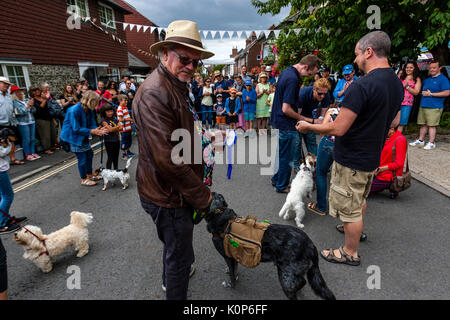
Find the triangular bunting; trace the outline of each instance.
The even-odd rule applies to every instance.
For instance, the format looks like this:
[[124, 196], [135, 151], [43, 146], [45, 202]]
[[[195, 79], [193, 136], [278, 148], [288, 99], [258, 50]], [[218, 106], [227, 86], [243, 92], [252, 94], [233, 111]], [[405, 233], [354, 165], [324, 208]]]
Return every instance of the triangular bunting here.
[[223, 39], [226, 32], [228, 35], [228, 32], [226, 31], [219, 31], [220, 39]]
[[273, 31], [275, 35], [276, 40], [278, 38], [281, 31], [282, 30], [273, 30]]
[[156, 29], [158, 28], [151, 26], [150, 29], [150, 33], [153, 33], [155, 30]]
[[144, 34], [150, 27], [151, 26], [144, 26], [143, 29]]
[[251, 38], [253, 33], [253, 31], [245, 31], [246, 37], [247, 38]]
[[213, 31], [210, 31], [212, 36], [212, 40], [213, 38], [214, 40], [217, 33], [217, 31], [211, 30]]
[[130, 31], [134, 30], [132, 29], [137, 25], [133, 24], [130, 24]]
[[270, 34], [272, 31], [273, 30], [266, 30], [265, 29], [264, 34], [267, 40], [269, 38]]
[[236, 31], [237, 33], [238, 39], [241, 39], [242, 35], [244, 32], [245, 31]]
[[301, 30], [302, 29], [294, 29], [295, 34], [298, 35]]
[[139, 31], [141, 30], [143, 26], [141, 25], [137, 25], [137, 32], [141, 32]]
[[123, 30], [125, 31], [129, 25], [129, 23], [123, 23]]
[[208, 35], [209, 30], [208, 32], [208, 30], [206, 30], [202, 31], [202, 32], [204, 39], [206, 39]]

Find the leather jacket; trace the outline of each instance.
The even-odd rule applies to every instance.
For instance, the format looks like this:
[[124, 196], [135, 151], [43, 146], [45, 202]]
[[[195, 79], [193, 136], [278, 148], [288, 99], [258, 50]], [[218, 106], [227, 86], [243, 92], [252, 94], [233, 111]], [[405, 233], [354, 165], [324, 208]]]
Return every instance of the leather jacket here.
[[[188, 101], [189, 97], [187, 84], [174, 77], [161, 63], [151, 74], [140, 87], [136, 94], [132, 107], [132, 115], [136, 127], [139, 143], [139, 162], [137, 166], [136, 177], [139, 195], [142, 199], [155, 205], [167, 208], [177, 208], [190, 205], [195, 208], [202, 209], [207, 207], [209, 203], [210, 191], [208, 187], [203, 184], [203, 160], [201, 148], [201, 137], [199, 133], [194, 131], [194, 123], [193, 116], [189, 109]], [[189, 164], [175, 164], [172, 160], [172, 149], [180, 143], [189, 146], [191, 152]], [[171, 141], [172, 133], [177, 129], [187, 129], [190, 135], [190, 141]]]

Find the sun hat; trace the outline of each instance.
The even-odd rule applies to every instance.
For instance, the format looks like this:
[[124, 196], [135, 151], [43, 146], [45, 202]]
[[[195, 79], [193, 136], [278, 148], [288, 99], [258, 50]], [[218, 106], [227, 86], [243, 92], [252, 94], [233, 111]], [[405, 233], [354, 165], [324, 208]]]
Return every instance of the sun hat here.
[[263, 77], [268, 78], [268, 76], [265, 72], [261, 72], [259, 75], [258, 79], [262, 78]]
[[271, 66], [267, 66], [265, 70], [267, 72], [272, 72], [272, 70]]
[[10, 94], [12, 94], [16, 91], [24, 91], [24, 89], [22, 89], [15, 85], [13, 85], [10, 89]]
[[201, 59], [206, 59], [211, 58], [215, 54], [211, 52], [204, 49], [202, 43], [199, 31], [196, 23], [191, 21], [185, 20], [177, 20], [170, 23], [166, 31], [166, 37], [164, 41], [157, 42], [150, 47], [151, 53], [157, 55], [159, 49], [163, 46], [167, 44], [178, 44], [201, 52]]
[[349, 64], [349, 65], [344, 66], [342, 70], [342, 74], [344, 75], [352, 73], [354, 70], [353, 66]]
[[9, 85], [13, 85], [10, 81], [9, 83], [9, 79], [6, 77], [1, 76], [0, 78], [0, 82], [1, 82], [5, 83]]

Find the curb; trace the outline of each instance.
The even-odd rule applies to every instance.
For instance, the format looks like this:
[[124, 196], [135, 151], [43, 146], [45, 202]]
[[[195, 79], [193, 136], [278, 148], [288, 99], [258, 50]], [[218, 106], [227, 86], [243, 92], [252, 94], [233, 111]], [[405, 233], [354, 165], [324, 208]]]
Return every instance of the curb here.
[[411, 174], [412, 174], [412, 178], [424, 184], [438, 192], [450, 198], [450, 190], [447, 189], [424, 177], [410, 170]]
[[[34, 170], [21, 176], [11, 179], [11, 185], [14, 185], [32, 177], [41, 173], [47, 170], [62, 164], [66, 162], [75, 158], [76, 158], [76, 156], [72, 154], [70, 156], [61, 161], [55, 163], [51, 165], [46, 165], [37, 169]], [[97, 142], [90, 147], [94, 149], [100, 146], [101, 142]]]

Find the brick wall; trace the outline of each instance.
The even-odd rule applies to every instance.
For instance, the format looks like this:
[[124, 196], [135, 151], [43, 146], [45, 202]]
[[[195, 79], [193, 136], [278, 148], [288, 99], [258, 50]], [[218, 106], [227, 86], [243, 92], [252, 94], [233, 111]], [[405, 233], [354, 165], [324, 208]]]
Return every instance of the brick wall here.
[[[115, 41], [108, 35], [88, 23], [81, 23], [81, 30], [69, 30], [66, 23], [69, 16], [66, 12], [67, 4], [65, 0], [23, 0], [19, 2], [11, 0], [2, 0], [0, 15], [1, 26], [0, 31], [0, 58], [15, 58], [32, 59], [32, 64], [55, 65], [77, 65], [78, 61], [106, 62], [112, 67], [128, 67], [127, 46]], [[98, 0], [89, 0], [89, 10], [91, 18], [97, 18], [96, 24], [100, 26], [100, 18], [98, 12]], [[122, 40], [126, 40], [126, 35], [119, 23], [115, 34]], [[123, 21], [123, 12], [114, 7], [115, 21]]]
[[[153, 44], [159, 41], [159, 37], [157, 31], [150, 33], [150, 28], [144, 33], [142, 29], [138, 33], [135, 27], [132, 32], [128, 26], [126, 33], [127, 37], [127, 44], [129, 52], [141, 60], [149, 65], [153, 68], [156, 68], [159, 62], [157, 59], [144, 55], [137, 50], [139, 49], [150, 52], [149, 48]], [[128, 23], [146, 26], [155, 26], [154, 23], [140, 13], [133, 7], [129, 5], [126, 1], [120, 0], [116, 0], [114, 1], [134, 14], [125, 15], [125, 22]]]

